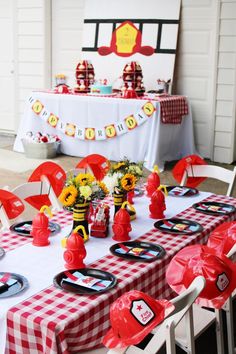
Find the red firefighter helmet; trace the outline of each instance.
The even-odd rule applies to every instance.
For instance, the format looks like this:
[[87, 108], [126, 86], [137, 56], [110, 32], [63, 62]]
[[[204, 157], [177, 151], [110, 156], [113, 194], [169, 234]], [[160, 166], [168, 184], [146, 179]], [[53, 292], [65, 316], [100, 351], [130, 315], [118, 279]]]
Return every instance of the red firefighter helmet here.
[[168, 314], [174, 310], [174, 305], [165, 300], [156, 300], [147, 294], [136, 290], [132, 290], [119, 297], [112, 305], [110, 309], [110, 316], [111, 328], [103, 339], [103, 344], [109, 348], [121, 348], [133, 344], [137, 344], [144, 339], [145, 336], [156, 326], [163, 321]]
[[[176, 181], [179, 183], [182, 181], [183, 175], [187, 167], [193, 165], [206, 165], [207, 163], [200, 156], [196, 155], [190, 155], [183, 158], [177, 162], [172, 171], [172, 174]], [[196, 187], [206, 179], [206, 177], [188, 177], [186, 181], [186, 186], [194, 188], [195, 187]]]
[[211, 234], [208, 240], [207, 245], [208, 247], [213, 248], [216, 252], [218, 254], [223, 254], [227, 255], [228, 253], [231, 249], [236, 243], [236, 221], [231, 221], [233, 222], [225, 222], [216, 228]]
[[206, 246], [200, 245], [194, 245], [192, 246], [187, 246], [177, 253], [172, 259], [167, 269], [166, 276], [167, 281], [171, 288], [178, 293], [180, 293], [186, 289], [190, 285], [194, 278], [200, 275], [206, 279], [206, 286], [196, 301], [198, 303], [202, 306], [217, 308], [217, 309], [221, 308], [230, 295], [236, 287], [236, 265], [224, 255], [218, 256], [216, 254], [213, 250]]

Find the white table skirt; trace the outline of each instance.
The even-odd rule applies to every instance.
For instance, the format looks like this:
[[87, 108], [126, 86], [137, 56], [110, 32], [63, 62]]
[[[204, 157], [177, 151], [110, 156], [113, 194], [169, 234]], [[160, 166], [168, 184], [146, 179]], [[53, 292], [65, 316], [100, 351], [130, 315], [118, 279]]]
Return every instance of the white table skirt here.
[[[195, 153], [195, 149], [193, 133], [193, 125], [190, 105], [189, 108], [189, 114], [183, 118], [181, 124], [163, 124], [160, 119], [160, 103], [156, 101], [151, 101], [156, 109], [155, 113], [146, 122], [123, 135], [100, 141], [96, 140], [90, 141], [67, 136], [63, 132], [52, 127], [41, 118], [34, 113], [27, 99], [24, 112], [17, 135], [14, 146], [14, 150], [18, 152], [24, 152], [21, 140], [28, 131], [36, 132], [40, 131], [52, 134], [56, 134], [62, 139], [61, 148], [61, 152], [66, 155], [83, 157], [89, 154], [96, 153], [106, 156], [108, 159], [116, 161], [121, 159], [125, 156], [134, 161], [145, 161], [145, 167], [151, 170], [156, 163], [162, 171], [163, 170], [165, 161], [170, 161], [177, 160], [187, 155]], [[41, 101], [47, 110], [56, 115], [65, 123], [72, 123], [84, 127], [92, 127], [101, 128], [112, 123], [120, 122], [125, 118], [140, 111], [141, 107], [145, 104], [146, 100], [134, 99], [125, 99], [117, 98], [54, 94], [42, 92], [32, 92], [32, 96]]]
[[[1, 272], [9, 272], [18, 273], [26, 277], [29, 282], [29, 288], [16, 296], [4, 299], [0, 299], [0, 353], [4, 353], [6, 330], [6, 314], [9, 308], [33, 295], [52, 284], [53, 278], [56, 274], [64, 270], [64, 263], [63, 256], [64, 250], [61, 246], [60, 240], [71, 231], [71, 226], [66, 226], [61, 233], [50, 238], [51, 245], [44, 247], [36, 247], [29, 243], [14, 250], [8, 252], [1, 261]], [[135, 206], [137, 213], [137, 219], [132, 222], [132, 230], [130, 234], [131, 239], [136, 239], [151, 229], [156, 220], [149, 218], [149, 211], [148, 207], [150, 199], [145, 196], [139, 198], [135, 198]], [[103, 239], [91, 238], [86, 244], [87, 255], [84, 261], [87, 265], [104, 256], [109, 253], [109, 249], [111, 245], [117, 242], [112, 239], [111, 220], [109, 237]], [[211, 193], [201, 192], [197, 195], [189, 198], [177, 198], [168, 196], [166, 199], [166, 206], [165, 217], [168, 218], [172, 217], [196, 203], [208, 197]], [[113, 211], [111, 208], [111, 215], [113, 215]]]

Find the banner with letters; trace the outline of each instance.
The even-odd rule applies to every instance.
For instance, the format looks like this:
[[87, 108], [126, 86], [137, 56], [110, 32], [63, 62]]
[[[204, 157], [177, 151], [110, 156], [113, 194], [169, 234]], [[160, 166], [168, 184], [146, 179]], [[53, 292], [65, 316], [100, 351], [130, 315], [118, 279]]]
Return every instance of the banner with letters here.
[[156, 109], [151, 101], [146, 101], [140, 109], [140, 110], [128, 116], [123, 118], [120, 122], [112, 122], [106, 126], [100, 127], [88, 127], [80, 126], [76, 124], [69, 122], [65, 122], [60, 119], [57, 115], [49, 111], [41, 101], [31, 95], [28, 100], [32, 110], [34, 112], [36, 117], [43, 119], [48, 124], [52, 127], [62, 132], [66, 135], [70, 137], [75, 138], [82, 140], [94, 140], [98, 141], [117, 137], [127, 133], [137, 128], [143, 124], [152, 117]]

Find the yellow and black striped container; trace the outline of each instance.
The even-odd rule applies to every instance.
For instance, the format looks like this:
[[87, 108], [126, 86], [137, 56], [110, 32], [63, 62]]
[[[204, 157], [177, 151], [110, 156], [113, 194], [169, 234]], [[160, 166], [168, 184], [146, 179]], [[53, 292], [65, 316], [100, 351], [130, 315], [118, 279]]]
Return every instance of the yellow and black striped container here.
[[127, 197], [127, 194], [125, 193], [113, 193], [114, 210], [114, 215], [115, 215], [117, 211], [121, 208], [123, 202], [126, 201]]
[[89, 236], [88, 219], [89, 206], [89, 202], [85, 202], [83, 203], [76, 203], [73, 208], [73, 231], [77, 226], [81, 225], [84, 226], [85, 230], [87, 236]]

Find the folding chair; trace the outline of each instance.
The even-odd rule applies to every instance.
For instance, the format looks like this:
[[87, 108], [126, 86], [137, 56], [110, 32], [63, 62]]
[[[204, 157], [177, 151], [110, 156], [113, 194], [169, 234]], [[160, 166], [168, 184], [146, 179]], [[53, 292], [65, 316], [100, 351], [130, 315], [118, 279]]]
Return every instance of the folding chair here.
[[188, 177], [205, 177], [217, 179], [229, 184], [226, 195], [231, 197], [232, 192], [235, 182], [236, 171], [236, 167], [235, 166], [233, 170], [229, 170], [225, 168], [219, 166], [209, 165], [189, 165], [186, 169], [181, 180], [180, 185], [183, 186], [185, 185]]
[[[211, 324], [215, 322], [216, 330], [217, 354], [224, 354], [224, 335], [223, 320], [224, 310], [226, 313], [227, 328], [228, 342], [228, 354], [234, 354], [234, 343], [233, 320], [232, 294], [228, 293], [228, 298], [222, 308], [218, 309], [214, 308], [214, 312], [195, 304], [193, 306], [193, 330], [194, 340], [198, 338]], [[188, 353], [194, 353], [191, 348], [191, 344], [186, 336], [186, 323], [182, 320], [176, 328], [175, 336], [177, 345], [178, 345], [184, 350]], [[230, 251], [227, 256], [231, 257], [236, 254], [236, 245], [234, 245]], [[232, 280], [232, 284], [231, 291], [235, 288], [235, 284]]]
[[45, 204], [49, 206], [52, 205], [52, 208], [56, 210], [61, 210], [62, 206], [57, 197], [61, 192], [63, 188], [66, 178], [66, 174], [62, 167], [52, 161], [48, 161], [41, 164], [33, 171], [27, 182], [14, 188], [12, 191], [15, 194], [35, 208], [40, 210], [41, 206]]
[[195, 278], [189, 287], [189, 288], [180, 295], [171, 300], [172, 304], [175, 306], [175, 310], [159, 325], [151, 332], [151, 338], [143, 350], [140, 346], [135, 346], [133, 345], [123, 349], [110, 349], [107, 354], [121, 354], [125, 353], [130, 354], [156, 354], [160, 350], [164, 343], [166, 343], [166, 350], [167, 354], [176, 354], [175, 341], [175, 329], [177, 325], [183, 317], [187, 317], [189, 325], [186, 329], [189, 341], [194, 348], [193, 330], [192, 305], [200, 293], [203, 289], [205, 285], [205, 278], [200, 276]]
[[[46, 176], [42, 176], [42, 180], [41, 181], [33, 182], [28, 182], [20, 185], [16, 187], [12, 190], [12, 193], [16, 195], [23, 200], [27, 200], [27, 198], [32, 197], [43, 196], [43, 195], [47, 196], [54, 210], [62, 210], [62, 206], [57, 197], [54, 191], [52, 186]], [[39, 204], [40, 202], [40, 197], [39, 199]], [[39, 208], [36, 209], [40, 209], [40, 206]]]
[[[226, 302], [223, 309], [226, 313], [226, 318], [227, 334], [228, 346], [228, 350], [229, 354], [231, 354], [236, 353], [236, 350], [234, 338], [234, 327], [233, 308], [233, 300], [236, 296], [236, 291], [233, 292], [233, 293]], [[234, 259], [236, 255], [236, 244], [235, 244], [228, 253], [227, 256], [229, 258]]]

